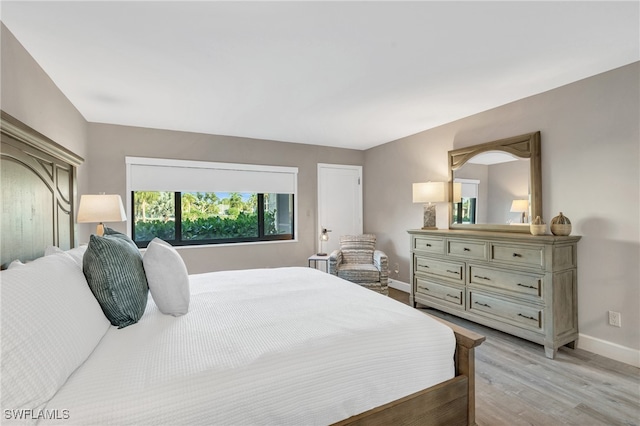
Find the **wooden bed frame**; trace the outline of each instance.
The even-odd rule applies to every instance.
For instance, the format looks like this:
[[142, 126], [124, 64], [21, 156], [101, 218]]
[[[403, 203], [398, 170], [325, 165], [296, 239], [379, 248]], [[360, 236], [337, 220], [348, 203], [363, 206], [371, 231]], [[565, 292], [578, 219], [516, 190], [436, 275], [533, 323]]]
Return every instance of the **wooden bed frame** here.
[[9, 262], [18, 259], [25, 261], [43, 256], [46, 246], [54, 245], [66, 250], [75, 246], [76, 239], [74, 213], [76, 201], [76, 167], [82, 163], [83, 159], [2, 111], [0, 111], [0, 158], [2, 214], [1, 219], [1, 247], [0, 252], [2, 269], [6, 268]]
[[[2, 188], [2, 226], [0, 230], [2, 241], [2, 268], [15, 259], [26, 261], [42, 256], [47, 245], [56, 245], [64, 249], [73, 248], [76, 244], [74, 216], [76, 193], [76, 168], [84, 160], [2, 111], [0, 116]], [[485, 337], [435, 317], [454, 330], [456, 341], [454, 378], [416, 393], [352, 417], [336, 424], [341, 425], [475, 425], [475, 380], [474, 349], [484, 341]]]

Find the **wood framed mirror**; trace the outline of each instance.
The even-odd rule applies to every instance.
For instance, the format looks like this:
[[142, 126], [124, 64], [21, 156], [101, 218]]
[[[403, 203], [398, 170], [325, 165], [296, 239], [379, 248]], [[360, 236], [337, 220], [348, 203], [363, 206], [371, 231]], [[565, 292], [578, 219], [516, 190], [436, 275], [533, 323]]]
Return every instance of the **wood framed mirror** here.
[[448, 156], [449, 165], [450, 221], [450, 229], [459, 229], [530, 233], [529, 223], [542, 214], [541, 155], [540, 132], [526, 134], [449, 151]]

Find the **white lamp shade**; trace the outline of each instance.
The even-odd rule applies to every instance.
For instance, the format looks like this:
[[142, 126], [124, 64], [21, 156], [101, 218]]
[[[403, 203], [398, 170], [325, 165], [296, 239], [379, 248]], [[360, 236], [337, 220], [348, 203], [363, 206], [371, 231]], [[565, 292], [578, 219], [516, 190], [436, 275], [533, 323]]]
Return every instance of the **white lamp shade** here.
[[528, 212], [529, 208], [529, 201], [525, 199], [520, 199], [522, 200], [513, 200], [510, 211], [520, 213], [524, 212]]
[[453, 187], [452, 202], [454, 203], [458, 203], [462, 201], [462, 184], [459, 182], [455, 182], [453, 183]]
[[125, 210], [120, 195], [114, 194], [100, 194], [98, 195], [82, 195], [79, 206], [77, 218], [77, 223], [119, 222], [125, 221], [126, 217]]
[[426, 182], [424, 183], [413, 183], [413, 203], [446, 202], [447, 200], [447, 191], [445, 182]]

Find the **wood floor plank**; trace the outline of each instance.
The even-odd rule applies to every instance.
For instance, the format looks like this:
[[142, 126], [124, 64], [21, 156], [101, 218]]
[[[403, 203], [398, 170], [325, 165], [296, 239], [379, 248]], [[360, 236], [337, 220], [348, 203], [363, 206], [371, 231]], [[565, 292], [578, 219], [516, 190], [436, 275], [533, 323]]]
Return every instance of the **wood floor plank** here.
[[[486, 341], [476, 349], [476, 419], [478, 426], [498, 426], [529, 425], [539, 426], [572, 425], [578, 426], [623, 425], [640, 426], [640, 369], [579, 349], [560, 348], [554, 361], [546, 358], [542, 346], [433, 309], [421, 309], [427, 313], [437, 316], [486, 336]], [[408, 294], [391, 288], [388, 296], [408, 305]]]

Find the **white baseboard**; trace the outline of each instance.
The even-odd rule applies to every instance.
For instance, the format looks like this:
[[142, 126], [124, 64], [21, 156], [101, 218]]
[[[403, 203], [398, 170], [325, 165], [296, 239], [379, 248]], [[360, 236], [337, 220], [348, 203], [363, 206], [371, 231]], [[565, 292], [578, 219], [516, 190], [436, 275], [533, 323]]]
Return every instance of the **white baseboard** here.
[[630, 348], [583, 334], [579, 334], [578, 348], [618, 361], [637, 367], [640, 367], [640, 350]]
[[389, 279], [388, 282], [388, 286], [395, 289], [406, 292], [406, 293], [410, 293], [410, 287], [408, 283], [403, 282], [393, 279]]
[[[640, 368], [640, 351], [600, 339], [583, 334], [579, 334], [578, 348], [621, 362]], [[389, 287], [408, 293], [410, 292], [410, 287], [408, 283], [403, 282], [393, 279], [389, 279], [388, 284]]]

